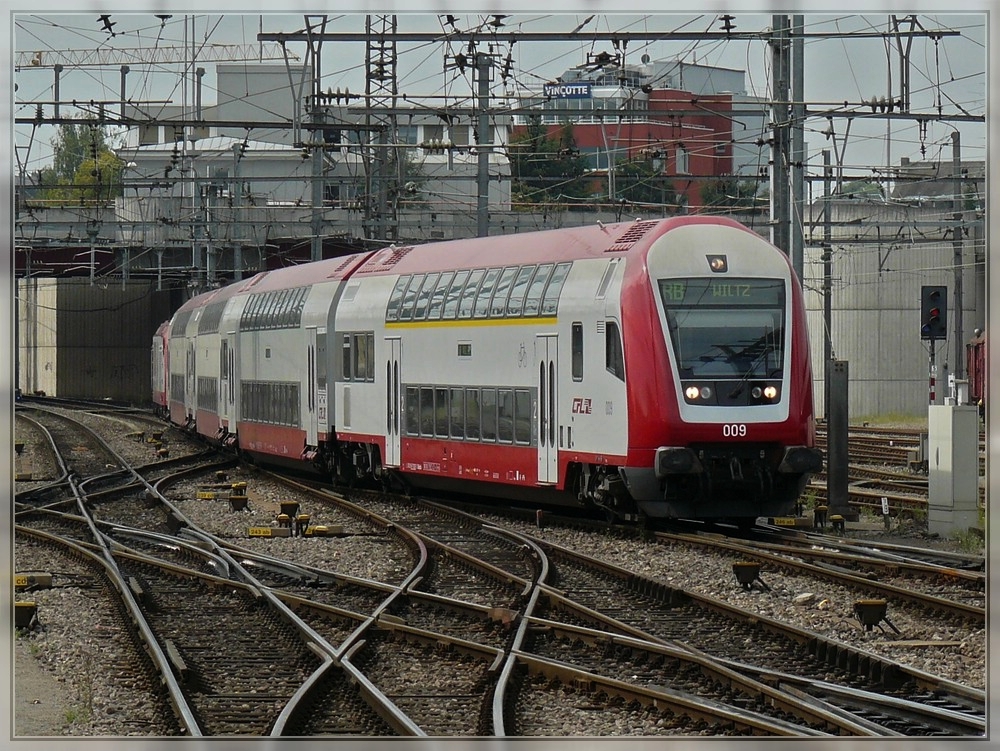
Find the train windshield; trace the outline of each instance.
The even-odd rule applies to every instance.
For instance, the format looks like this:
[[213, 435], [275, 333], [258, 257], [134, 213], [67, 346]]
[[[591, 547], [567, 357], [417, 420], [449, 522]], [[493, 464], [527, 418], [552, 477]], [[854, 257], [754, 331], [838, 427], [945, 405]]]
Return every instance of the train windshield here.
[[784, 349], [785, 288], [782, 280], [753, 278], [687, 278], [659, 280], [659, 288], [681, 379], [718, 379], [781, 378], [783, 373]]

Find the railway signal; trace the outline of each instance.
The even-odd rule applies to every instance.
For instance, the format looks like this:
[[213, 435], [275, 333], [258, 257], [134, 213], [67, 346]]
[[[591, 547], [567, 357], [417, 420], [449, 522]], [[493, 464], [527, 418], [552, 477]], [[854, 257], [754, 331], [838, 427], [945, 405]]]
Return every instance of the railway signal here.
[[940, 285], [924, 285], [921, 289], [921, 338], [932, 340], [947, 338], [947, 287]]

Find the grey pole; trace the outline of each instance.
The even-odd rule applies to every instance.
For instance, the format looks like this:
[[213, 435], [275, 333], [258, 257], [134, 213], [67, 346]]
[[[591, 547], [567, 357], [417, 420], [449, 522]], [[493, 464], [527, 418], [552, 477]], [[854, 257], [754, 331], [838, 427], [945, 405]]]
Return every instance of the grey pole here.
[[955, 321], [955, 356], [952, 371], [956, 379], [961, 379], [964, 374], [965, 347], [963, 325], [963, 225], [962, 220], [964, 215], [963, 198], [963, 183], [961, 171], [961, 153], [960, 134], [957, 130], [952, 133], [953, 181], [954, 188], [953, 207], [955, 225], [953, 231], [953, 255], [954, 297], [953, 314]]
[[837, 360], [830, 363], [829, 372], [831, 377], [830, 400], [830, 413], [827, 418], [827, 483], [828, 511], [830, 515], [838, 514], [848, 519], [856, 520], [858, 514], [850, 509], [848, 502], [848, 443], [849, 421], [848, 398], [848, 361]]
[[492, 60], [490, 55], [481, 54], [477, 56], [478, 96], [479, 113], [478, 118], [478, 144], [477, 148], [478, 164], [477, 234], [480, 238], [489, 235], [489, 215], [488, 210], [489, 188], [489, 165], [491, 149], [485, 145], [492, 143], [489, 122], [489, 89]]

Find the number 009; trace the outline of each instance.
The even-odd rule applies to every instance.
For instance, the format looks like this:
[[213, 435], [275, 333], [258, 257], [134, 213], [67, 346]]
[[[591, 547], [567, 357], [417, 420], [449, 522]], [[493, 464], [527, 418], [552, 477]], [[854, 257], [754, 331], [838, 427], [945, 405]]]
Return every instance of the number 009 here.
[[724, 424], [722, 427], [724, 437], [745, 437], [747, 433], [747, 426], [744, 424]]

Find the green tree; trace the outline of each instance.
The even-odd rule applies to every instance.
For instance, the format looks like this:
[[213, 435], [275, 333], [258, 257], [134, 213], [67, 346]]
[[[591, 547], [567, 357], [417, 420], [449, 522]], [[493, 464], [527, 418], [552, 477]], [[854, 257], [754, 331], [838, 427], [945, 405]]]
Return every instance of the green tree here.
[[122, 163], [114, 154], [108, 144], [108, 134], [105, 127], [94, 123], [80, 124], [62, 124], [51, 142], [53, 149], [53, 163], [51, 168], [44, 168], [40, 173], [41, 195], [45, 200], [74, 202], [92, 200], [111, 200], [116, 196], [122, 195]]
[[512, 184], [512, 197], [515, 202], [532, 203], [544, 203], [557, 202], [565, 198], [585, 198], [590, 194], [589, 182], [586, 176], [586, 159], [582, 157], [576, 145], [571, 123], [564, 123], [557, 138], [549, 137], [547, 126], [537, 117], [531, 117], [524, 132], [511, 139], [510, 150], [513, 177]]
[[673, 186], [667, 183], [665, 177], [654, 161], [643, 159], [621, 160], [616, 163], [615, 172], [616, 197], [635, 204], [652, 204], [661, 205], [673, 202], [674, 196]]
[[840, 195], [845, 198], [854, 199], [864, 199], [880, 201], [884, 201], [885, 196], [882, 186], [870, 180], [861, 179], [849, 182], [844, 184], [840, 191]]
[[739, 181], [735, 178], [729, 177], [706, 182], [700, 190], [703, 206], [716, 211], [742, 211], [760, 209], [762, 202], [758, 198], [759, 186], [756, 180]]
[[96, 160], [91, 158], [85, 159], [78, 168], [73, 180], [73, 190], [76, 198], [82, 202], [92, 202], [111, 201], [115, 197], [123, 194], [122, 174], [124, 166], [121, 160], [115, 155], [109, 151], [102, 151], [97, 154]]

